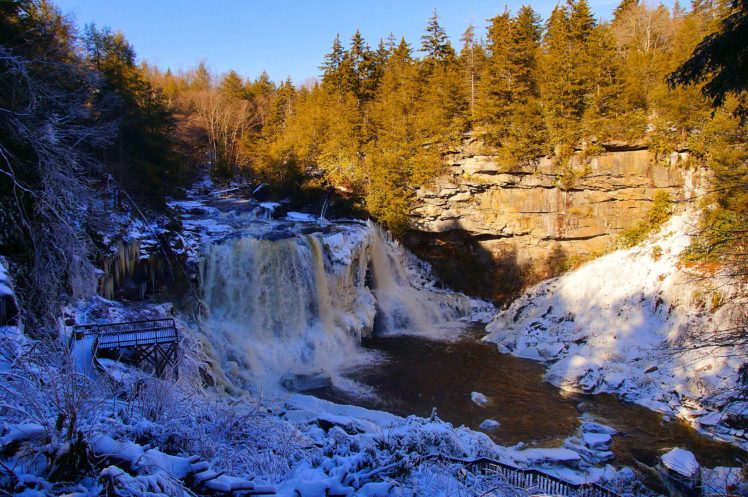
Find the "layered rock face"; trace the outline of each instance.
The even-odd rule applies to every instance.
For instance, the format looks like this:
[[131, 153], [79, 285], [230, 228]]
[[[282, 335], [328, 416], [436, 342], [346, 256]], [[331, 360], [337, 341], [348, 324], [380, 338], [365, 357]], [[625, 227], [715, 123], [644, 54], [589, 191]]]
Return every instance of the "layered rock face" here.
[[[478, 279], [510, 278], [509, 288], [494, 288], [491, 295], [478, 291], [482, 296], [498, 298], [518, 290], [524, 283], [517, 280], [551, 275], [575, 259], [586, 258], [612, 249], [619, 235], [646, 218], [656, 193], [664, 189], [675, 202], [683, 198], [685, 177], [680, 167], [653, 164], [649, 150], [636, 150], [609, 152], [574, 167], [579, 174], [570, 187], [562, 188], [561, 169], [545, 157], [534, 165], [505, 167], [501, 165], [496, 156], [471, 153], [469, 146], [448, 158], [447, 173], [417, 192], [419, 203], [413, 213], [414, 232], [408, 237], [408, 242], [418, 255], [431, 261], [438, 274], [448, 283], [467, 291], [474, 290], [459, 284], [457, 274], [451, 275], [450, 261], [461, 260], [460, 276], [465, 276], [464, 261], [470, 259], [481, 267], [471, 269]], [[673, 164], [681, 158], [673, 157]]]

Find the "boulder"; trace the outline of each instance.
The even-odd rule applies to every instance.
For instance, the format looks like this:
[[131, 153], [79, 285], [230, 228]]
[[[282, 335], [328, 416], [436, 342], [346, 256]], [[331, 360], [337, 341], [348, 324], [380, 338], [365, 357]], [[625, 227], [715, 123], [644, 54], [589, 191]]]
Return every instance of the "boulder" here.
[[332, 386], [332, 382], [330, 376], [320, 372], [316, 373], [311, 373], [307, 374], [303, 373], [288, 373], [281, 378], [281, 385], [288, 390], [294, 392], [303, 392]]
[[663, 465], [670, 473], [689, 480], [693, 480], [698, 477], [700, 470], [700, 466], [692, 452], [681, 448], [675, 448], [660, 457]]

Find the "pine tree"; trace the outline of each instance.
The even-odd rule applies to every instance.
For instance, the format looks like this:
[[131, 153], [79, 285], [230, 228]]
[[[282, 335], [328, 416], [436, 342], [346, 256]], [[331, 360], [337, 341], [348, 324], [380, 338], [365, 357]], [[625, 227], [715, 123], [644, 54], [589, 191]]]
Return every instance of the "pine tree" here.
[[487, 35], [487, 56], [483, 68], [478, 87], [478, 105], [476, 115], [479, 121], [483, 126], [485, 138], [489, 143], [496, 145], [500, 144], [507, 134], [512, 81], [509, 72], [508, 50], [511, 27], [511, 17], [509, 11], [505, 11], [491, 19]]
[[613, 11], [613, 24], [620, 22], [622, 16], [630, 10], [635, 8], [639, 6], [639, 0], [622, 0]]
[[323, 71], [322, 78], [323, 83], [330, 85], [338, 91], [342, 91], [344, 85], [343, 76], [341, 72], [341, 67], [343, 63], [346, 53], [340, 40], [339, 32], [333, 41], [331, 51], [324, 56], [324, 61], [320, 68]]
[[439, 17], [435, 8], [426, 28], [426, 32], [422, 37], [421, 51], [425, 53], [425, 60], [428, 62], [447, 62], [453, 60], [455, 56], [455, 52], [444, 29], [439, 23]]
[[417, 69], [410, 47], [403, 38], [393, 50], [385, 65], [377, 97], [371, 104], [370, 115], [375, 138], [365, 146], [364, 183], [366, 207], [378, 220], [398, 233], [408, 227], [408, 215], [415, 177], [426, 175], [425, 168], [439, 162], [428, 160], [434, 158], [423, 146], [425, 139], [418, 129], [413, 115], [420, 93]]
[[212, 81], [213, 79], [204, 61], [200, 61], [198, 65], [191, 76], [191, 80], [189, 84], [189, 88], [194, 91], [208, 91], [212, 86]]
[[342, 77], [344, 90], [350, 92], [357, 98], [359, 102], [364, 102], [370, 100], [373, 96], [376, 89], [376, 84], [374, 70], [374, 55], [366, 42], [357, 29], [351, 40], [351, 45], [348, 51], [345, 52], [341, 66]]
[[505, 154], [511, 161], [530, 162], [535, 160], [546, 152], [546, 134], [540, 98], [538, 57], [540, 48], [541, 30], [540, 19], [530, 6], [523, 6], [512, 20], [507, 53], [507, 70], [511, 78], [510, 99], [508, 107], [509, 126], [502, 144]]
[[227, 98], [240, 100], [241, 99], [246, 99], [248, 96], [245, 86], [241, 78], [234, 70], [230, 70], [222, 79], [219, 85], [219, 90], [220, 94]]
[[[668, 77], [671, 85], [705, 83], [701, 92], [715, 107], [722, 106], [729, 95], [740, 99], [740, 104], [737, 110], [744, 120], [748, 119], [748, 47], [748, 0], [733, 0], [727, 5], [721, 6], [719, 30], [705, 38], [694, 50], [690, 57], [675, 71]], [[699, 12], [694, 4], [694, 12]]]
[[[101, 75], [101, 87], [96, 104], [111, 100], [117, 103], [102, 114], [109, 119], [120, 119], [120, 133], [116, 143], [108, 149], [105, 158], [112, 166], [112, 174], [124, 185], [130, 186], [136, 180], [142, 192], [144, 184], [147, 190], [164, 193], [174, 186], [182, 173], [173, 137], [176, 123], [174, 117], [168, 108], [163, 93], [149, 83], [135, 63], [135, 52], [133, 48], [121, 33], [114, 33], [107, 29], [99, 30], [92, 24], [85, 28], [85, 45], [92, 64]], [[162, 198], [150, 194], [146, 199], [158, 206]]]
[[544, 39], [543, 76], [542, 89], [546, 124], [549, 132], [549, 140], [556, 154], [566, 162], [582, 138], [580, 122], [585, 112], [587, 97], [593, 89], [594, 65], [595, 65], [591, 38], [595, 25], [595, 21], [585, 0], [568, 0], [565, 5], [556, 7], [549, 18]]

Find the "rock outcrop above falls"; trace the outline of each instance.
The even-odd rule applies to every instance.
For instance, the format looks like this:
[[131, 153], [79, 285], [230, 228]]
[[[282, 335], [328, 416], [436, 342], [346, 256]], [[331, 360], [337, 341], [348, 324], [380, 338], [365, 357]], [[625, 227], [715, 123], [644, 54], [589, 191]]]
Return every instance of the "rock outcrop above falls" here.
[[[609, 152], [574, 167], [579, 175], [562, 189], [562, 169], [544, 157], [534, 165], [503, 167], [496, 155], [479, 155], [470, 151], [471, 146], [467, 146], [459, 153], [449, 156], [446, 173], [417, 192], [418, 202], [412, 217], [415, 230], [408, 238], [409, 245], [421, 256], [429, 260], [446, 283], [468, 291], [473, 290], [458, 283], [464, 277], [467, 258], [481, 267], [473, 270], [477, 279], [486, 279], [484, 286], [494, 280], [511, 278], [517, 288], [492, 288], [494, 295], [478, 292], [488, 298], [515, 292], [525, 285], [517, 279], [536, 272], [536, 278], [551, 276], [571, 261], [590, 257], [613, 249], [618, 235], [645, 219], [657, 191], [667, 191], [675, 201], [683, 198], [686, 179], [681, 167], [654, 164], [650, 152], [646, 149]], [[457, 277], [451, 278], [449, 263], [458, 259], [462, 268], [454, 268]], [[440, 260], [439, 250], [451, 253]]]

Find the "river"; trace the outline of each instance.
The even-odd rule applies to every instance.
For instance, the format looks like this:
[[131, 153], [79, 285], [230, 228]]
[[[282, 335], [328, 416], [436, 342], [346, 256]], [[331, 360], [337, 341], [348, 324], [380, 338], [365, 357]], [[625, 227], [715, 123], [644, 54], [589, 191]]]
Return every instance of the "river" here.
[[[331, 400], [387, 411], [404, 416], [412, 414], [427, 417], [436, 406], [439, 417], [456, 425], [464, 425], [476, 430], [484, 431], [496, 442], [503, 445], [512, 445], [522, 442], [527, 446], [548, 447], [560, 446], [564, 439], [574, 434], [583, 419], [596, 421], [613, 427], [620, 433], [613, 437], [614, 464], [637, 468], [650, 484], [654, 484], [651, 467], [657, 463], [658, 456], [675, 446], [691, 450], [703, 466], [741, 466], [748, 461], [748, 454], [729, 444], [713, 441], [680, 420], [664, 421], [661, 414], [637, 405], [624, 402], [610, 394], [590, 395], [569, 394], [542, 380], [545, 370], [541, 363], [498, 353], [493, 345], [480, 341], [480, 331], [472, 330], [454, 340], [432, 340], [414, 336], [373, 337], [362, 342], [365, 348], [382, 356], [382, 363], [349, 371], [348, 377], [376, 391], [376, 397], [354, 395], [332, 388], [315, 391], [314, 395]], [[482, 392], [490, 399], [486, 406], [478, 406], [470, 400], [472, 391]], [[487, 418], [498, 420], [501, 426], [494, 430], [482, 430], [479, 425]]]

